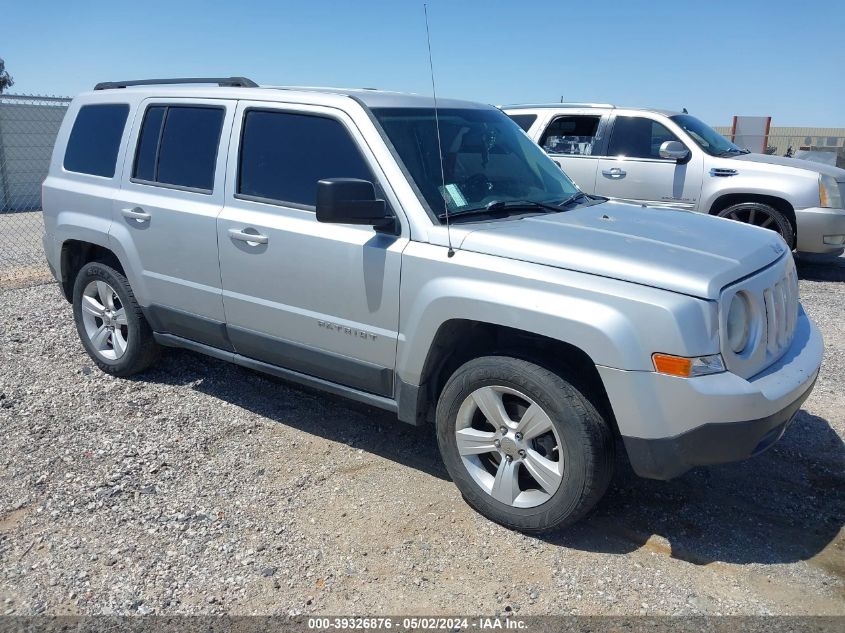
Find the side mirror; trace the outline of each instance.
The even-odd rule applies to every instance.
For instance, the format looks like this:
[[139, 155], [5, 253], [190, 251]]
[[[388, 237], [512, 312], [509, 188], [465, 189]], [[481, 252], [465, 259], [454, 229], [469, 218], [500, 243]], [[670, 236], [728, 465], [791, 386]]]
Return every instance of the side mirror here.
[[690, 151], [684, 144], [678, 141], [666, 141], [661, 144], [659, 151], [660, 158], [674, 160], [679, 163], [685, 162], [690, 156]]
[[394, 223], [394, 217], [386, 215], [386, 204], [384, 200], [376, 199], [374, 186], [372, 182], [360, 179], [346, 178], [331, 178], [318, 181], [317, 187], [316, 210], [316, 217], [319, 222], [345, 224], [368, 225], [381, 229]]

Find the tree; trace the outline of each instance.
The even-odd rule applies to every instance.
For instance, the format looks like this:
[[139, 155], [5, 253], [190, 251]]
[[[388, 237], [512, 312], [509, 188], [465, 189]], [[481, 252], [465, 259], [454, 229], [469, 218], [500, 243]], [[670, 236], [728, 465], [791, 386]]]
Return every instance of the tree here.
[[7, 89], [14, 85], [14, 81], [5, 68], [5, 64], [4, 60], [0, 57], [0, 93], [2, 93]]

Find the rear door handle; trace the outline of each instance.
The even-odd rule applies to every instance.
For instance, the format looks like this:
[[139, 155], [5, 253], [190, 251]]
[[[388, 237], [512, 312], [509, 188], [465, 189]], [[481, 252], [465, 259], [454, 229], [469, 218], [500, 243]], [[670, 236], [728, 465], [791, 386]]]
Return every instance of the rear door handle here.
[[269, 240], [267, 236], [256, 233], [249, 233], [244, 230], [234, 229], [229, 229], [228, 233], [231, 239], [246, 242], [252, 245], [267, 244]]
[[620, 168], [616, 167], [607, 170], [602, 170], [602, 174], [607, 177], [621, 177], [626, 175], [626, 172]]
[[143, 222], [151, 220], [151, 215], [143, 210], [141, 207], [135, 207], [131, 208], [122, 209], [122, 213], [124, 217], [136, 220], [139, 222]]

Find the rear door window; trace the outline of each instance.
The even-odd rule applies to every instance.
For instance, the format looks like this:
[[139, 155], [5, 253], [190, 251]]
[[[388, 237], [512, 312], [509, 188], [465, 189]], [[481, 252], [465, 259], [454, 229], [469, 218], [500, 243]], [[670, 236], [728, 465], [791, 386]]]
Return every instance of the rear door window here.
[[553, 154], [580, 155], [593, 155], [596, 144], [596, 138], [601, 120], [601, 116], [581, 115], [566, 115], [557, 117], [549, 124], [540, 141], [540, 145], [547, 152]]
[[225, 110], [219, 107], [168, 105], [150, 106], [146, 112], [136, 150], [133, 178], [145, 182], [176, 186], [207, 193], [213, 190], [215, 168]]
[[91, 104], [80, 108], [70, 134], [63, 161], [64, 168], [68, 171], [110, 178], [114, 176], [117, 156], [120, 148], [120, 144], [130, 107], [126, 104]]
[[316, 206], [317, 181], [327, 178], [355, 178], [373, 181], [373, 176], [355, 142], [345, 127], [339, 121], [327, 117], [266, 110], [248, 110], [245, 115], [241, 137], [240, 157], [237, 194], [242, 197], [263, 199], [309, 207]]
[[136, 152], [136, 159], [133, 173], [133, 177], [142, 180], [155, 181], [155, 174], [159, 139], [162, 123], [167, 108], [163, 106], [148, 107], [145, 117]]

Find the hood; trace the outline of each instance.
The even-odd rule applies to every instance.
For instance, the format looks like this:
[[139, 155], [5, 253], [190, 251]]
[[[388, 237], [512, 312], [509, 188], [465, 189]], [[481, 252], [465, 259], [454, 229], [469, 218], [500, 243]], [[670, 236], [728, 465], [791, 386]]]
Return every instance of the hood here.
[[831, 176], [839, 182], [845, 182], [845, 170], [837, 167], [822, 163], [796, 158], [753, 153], [729, 157], [729, 160], [760, 163], [802, 169]]
[[487, 224], [469, 233], [459, 246], [463, 250], [495, 255], [632, 282], [707, 299], [717, 299], [722, 288], [739, 279], [765, 267], [788, 251], [780, 237], [772, 231], [698, 213], [666, 208], [651, 208], [616, 202], [576, 208], [571, 211]]

